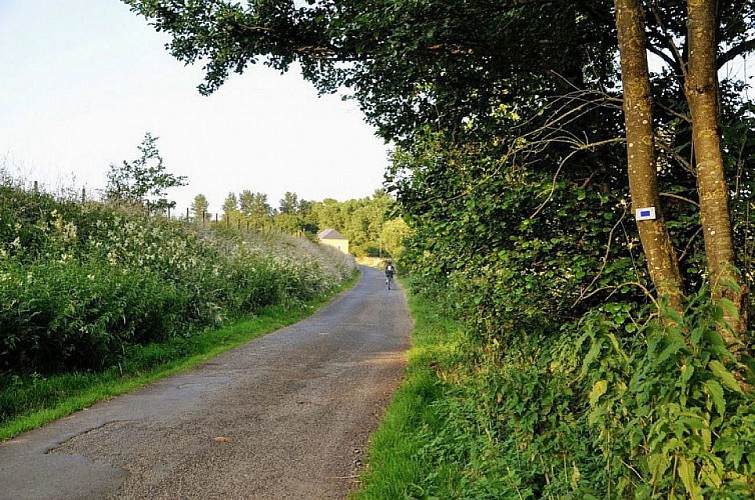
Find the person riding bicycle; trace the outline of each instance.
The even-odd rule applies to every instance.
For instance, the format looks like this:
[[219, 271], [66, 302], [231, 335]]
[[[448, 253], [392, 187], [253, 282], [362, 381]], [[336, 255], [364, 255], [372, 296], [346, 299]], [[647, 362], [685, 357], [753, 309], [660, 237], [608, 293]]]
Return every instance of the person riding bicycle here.
[[385, 266], [386, 284], [389, 288], [391, 284], [392, 283], [395, 270], [394, 266], [393, 266], [391, 261], [388, 261], [386, 267]]

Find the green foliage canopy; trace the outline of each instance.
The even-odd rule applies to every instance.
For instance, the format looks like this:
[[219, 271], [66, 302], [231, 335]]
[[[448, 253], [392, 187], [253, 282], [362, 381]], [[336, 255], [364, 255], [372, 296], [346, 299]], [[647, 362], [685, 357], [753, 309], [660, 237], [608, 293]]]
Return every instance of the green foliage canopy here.
[[[662, 64], [651, 76], [662, 208], [689, 295], [687, 317], [675, 319], [679, 332], [653, 321], [652, 292], [628, 196], [621, 92], [613, 2], [606, 0], [360, 0], [212, 2], [197, 3], [127, 0], [128, 4], [172, 37], [170, 51], [183, 62], [203, 62], [208, 74], [200, 91], [211, 93], [231, 74], [259, 61], [284, 71], [294, 63], [323, 93], [346, 87], [382, 136], [397, 145], [387, 184], [398, 196], [402, 214], [413, 231], [404, 260], [425, 288], [439, 290], [472, 328], [470, 371], [479, 373], [470, 404], [449, 407], [449, 435], [455, 445], [439, 454], [430, 446], [423, 457], [438, 461], [473, 459], [476, 465], [466, 479], [468, 496], [498, 498], [516, 493], [534, 496], [622, 496], [731, 494], [752, 489], [753, 460], [741, 452], [752, 439], [752, 396], [742, 393], [724, 363], [729, 361], [719, 335], [721, 311], [700, 299], [707, 278], [704, 245], [700, 233], [696, 171], [691, 156], [691, 119], [683, 87], [689, 49], [685, 6], [670, 0], [645, 2], [648, 48]], [[728, 180], [734, 180], [732, 206], [737, 256], [750, 286], [754, 284], [750, 212], [753, 208], [753, 105], [741, 91], [745, 85], [732, 74], [720, 81], [720, 109]], [[750, 0], [718, 2], [717, 68], [755, 50], [755, 4]], [[325, 202], [312, 211], [359, 243], [370, 230], [370, 216], [360, 209], [338, 211], [335, 203]], [[471, 434], [484, 444], [465, 455], [458, 448]], [[575, 461], [568, 474], [555, 474], [567, 459]], [[742, 366], [739, 377], [753, 376]]]

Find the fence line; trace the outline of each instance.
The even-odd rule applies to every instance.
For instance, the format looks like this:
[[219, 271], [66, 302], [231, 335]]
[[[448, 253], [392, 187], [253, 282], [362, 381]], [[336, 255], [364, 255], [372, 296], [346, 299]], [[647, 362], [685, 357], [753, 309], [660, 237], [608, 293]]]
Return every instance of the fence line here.
[[37, 195], [46, 195], [56, 199], [61, 202], [67, 201], [84, 204], [89, 202], [107, 204], [122, 207], [127, 210], [140, 211], [144, 217], [157, 218], [163, 217], [176, 222], [214, 226], [222, 226], [240, 231], [253, 231], [268, 234], [279, 233], [297, 236], [305, 236], [305, 232], [300, 229], [294, 232], [287, 231], [274, 225], [272, 215], [264, 220], [254, 220], [242, 214], [229, 214], [209, 213], [204, 209], [200, 216], [192, 213], [191, 207], [187, 207], [185, 211], [176, 209], [172, 207], [158, 208], [149, 205], [149, 201], [140, 203], [134, 203], [126, 201], [111, 201], [99, 199], [91, 196], [92, 192], [85, 187], [79, 188], [61, 188], [56, 194], [45, 190], [43, 185], [36, 180], [29, 183], [10, 182], [8, 186], [22, 191], [31, 192]]

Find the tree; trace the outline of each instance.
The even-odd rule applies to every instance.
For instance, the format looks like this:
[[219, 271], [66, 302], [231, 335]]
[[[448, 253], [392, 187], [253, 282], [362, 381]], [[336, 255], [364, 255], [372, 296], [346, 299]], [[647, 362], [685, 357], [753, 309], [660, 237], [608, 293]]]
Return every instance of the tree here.
[[209, 207], [209, 203], [206, 197], [202, 194], [197, 194], [194, 199], [191, 208], [195, 221], [203, 221], [205, 217], [207, 217], [207, 212]]
[[244, 190], [239, 196], [239, 211], [257, 228], [264, 226], [269, 218], [272, 216], [272, 208], [267, 201], [267, 195], [259, 192], [253, 193], [249, 190]]
[[123, 161], [121, 167], [111, 163], [107, 178], [107, 184], [104, 197], [111, 201], [144, 204], [150, 212], [160, 211], [169, 208], [175, 207], [175, 202], [170, 201], [165, 197], [167, 189], [186, 185], [186, 176], [176, 176], [167, 172], [156, 144], [158, 138], [147, 132], [142, 142], [138, 148], [142, 156], [131, 162]]
[[685, 91], [691, 114], [693, 143], [697, 174], [700, 205], [700, 214], [713, 299], [718, 303], [724, 297], [734, 305], [735, 314], [731, 314], [729, 307], [724, 309], [725, 321], [733, 329], [734, 337], [723, 331], [730, 344], [740, 343], [747, 328], [747, 289], [736, 266], [736, 261], [729, 206], [729, 187], [725, 177], [722, 144], [719, 122], [716, 34], [718, 1], [687, 1], [688, 5], [688, 36], [689, 52], [685, 83]]
[[294, 193], [290, 192], [286, 192], [283, 197], [280, 201], [279, 212], [282, 214], [290, 214], [294, 215], [298, 213], [299, 207], [299, 203], [298, 196]]
[[405, 250], [405, 241], [411, 234], [411, 230], [402, 217], [388, 220], [384, 222], [380, 237], [381, 245], [387, 254], [394, 258], [400, 258]]
[[294, 235], [300, 235], [304, 230], [301, 219], [295, 214], [288, 212], [282, 212], [274, 215], [273, 222], [276, 228], [284, 232]]
[[[687, 222], [691, 210], [676, 203], [681, 199], [699, 204], [714, 299], [726, 294], [725, 281], [737, 288], [736, 249], [730, 236], [727, 180], [713, 151], [721, 149], [720, 136], [711, 128], [717, 109], [706, 104], [715, 93], [715, 73], [723, 64], [755, 49], [752, 0], [690, 2], [688, 13], [670, 0], [650, 2], [647, 30], [637, 20], [642, 18], [641, 3], [617, 1], [613, 14], [608, 0], [522, 0], [451, 2], [437, 0], [378, 3], [364, 0], [309, 2], [304, 6], [292, 1], [209, 2], [189, 5], [148, 0], [127, 0], [134, 10], [153, 20], [157, 28], [173, 34], [172, 54], [188, 63], [204, 60], [207, 78], [199, 90], [210, 94], [230, 75], [259, 60], [284, 71], [294, 62], [301, 65], [304, 76], [325, 92], [342, 86], [350, 88], [370, 121], [384, 138], [409, 147], [428, 131], [445, 133], [451, 147], [487, 148], [486, 156], [510, 158], [521, 166], [566, 178], [573, 183], [629, 184], [633, 206], [656, 207], [656, 221], [639, 221], [640, 240], [647, 260], [647, 271], [658, 295], [671, 297], [672, 307], [687, 285], [700, 283], [700, 275], [679, 268], [674, 246], [697, 247], [697, 232]], [[658, 90], [657, 114], [651, 115], [650, 89], [630, 92], [645, 109], [630, 107], [624, 124], [612, 104], [621, 97], [614, 60], [617, 29], [622, 40], [640, 41], [666, 65], [657, 75], [630, 75], [636, 57], [630, 54], [630, 42], [622, 43], [622, 69], [626, 71], [624, 91], [648, 85]], [[635, 155], [627, 168], [616, 161], [615, 146], [626, 125], [629, 147], [643, 147], [643, 161]], [[729, 297], [744, 318], [745, 286]], [[652, 172], [657, 145], [664, 153], [661, 172]], [[690, 141], [694, 146], [695, 164], [688, 161]], [[667, 221], [678, 227], [679, 234], [669, 234]], [[702, 138], [718, 136], [717, 146]], [[654, 124], [660, 140], [652, 141]], [[660, 197], [672, 200], [661, 207]], [[695, 92], [702, 81], [705, 92]], [[725, 82], [724, 88], [736, 88], [735, 84]], [[726, 320], [737, 331], [732, 317]], [[700, 170], [701, 157], [707, 167]]]
[[254, 203], [254, 196], [251, 191], [247, 189], [241, 192], [238, 198], [239, 211], [246, 216], [250, 216], [252, 212], [252, 208]]
[[[479, 113], [503, 100], [525, 100], [542, 93], [543, 87], [567, 89], [569, 80], [581, 80], [581, 66], [606, 51], [596, 50], [586, 55], [582, 49], [586, 42], [606, 45], [612, 34], [610, 28], [611, 14], [603, 11], [604, 0], [572, 2], [545, 0], [509, 0], [493, 3], [482, 0], [461, 3], [436, 0], [420, 2], [405, 0], [383, 3], [361, 0], [310, 2], [252, 0], [246, 3], [223, 1], [186, 4], [156, 0], [124, 0], [133, 10], [152, 20], [158, 29], [172, 34], [171, 52], [186, 63], [205, 62], [206, 80], [199, 89], [208, 94], [220, 87], [231, 72], [240, 72], [261, 59], [274, 68], [284, 71], [293, 63], [301, 65], [304, 76], [326, 93], [343, 85], [352, 89], [371, 122], [377, 125], [385, 138], [411, 137], [419, 123], [443, 122], [458, 125], [465, 118]], [[500, 84], [502, 76], [516, 74], [520, 81], [515, 94]], [[531, 93], [520, 77], [526, 72], [542, 84]], [[537, 36], [541, 43], [526, 42]]]
[[306, 234], [315, 235], [318, 233], [318, 225], [314, 215], [314, 208], [315, 202], [313, 201], [301, 199], [303, 200], [299, 200], [298, 216], [301, 222], [302, 229]]
[[231, 215], [237, 212], [238, 206], [238, 201], [236, 196], [233, 192], [229, 192], [222, 206], [223, 213], [223, 217], [226, 221], [230, 220]]
[[312, 210], [312, 217], [319, 229], [322, 230], [330, 228], [335, 228], [341, 231], [345, 231], [346, 226], [342, 212], [342, 203], [332, 198], [327, 198], [322, 201], [314, 203]]
[[[735, 345], [741, 341], [738, 337], [747, 330], [747, 293], [735, 265], [735, 254], [729, 207], [729, 188], [725, 179], [720, 130], [717, 93], [718, 85], [715, 38], [717, 9], [715, 0], [688, 1], [688, 37], [689, 53], [687, 63], [682, 68], [685, 78], [685, 91], [691, 114], [692, 134], [696, 165], [701, 220], [713, 299], [717, 302], [726, 297], [734, 306], [734, 313], [724, 307], [726, 323], [733, 329], [734, 337], [723, 332], [730, 344]], [[650, 273], [660, 295], [671, 297], [671, 306], [681, 313], [681, 305], [678, 297], [683, 285], [674, 250], [669, 239], [657, 189], [651, 86], [648, 70], [642, 6], [639, 0], [616, 0], [616, 18], [621, 58], [630, 187], [634, 208], [656, 207], [657, 219], [638, 222]]]
[[311, 216], [313, 211], [314, 202], [312, 201], [302, 199], [299, 202], [298, 213], [303, 217], [307, 218]]
[[[318, 230], [318, 225], [313, 210], [314, 210], [315, 202], [299, 199], [297, 194], [290, 192], [286, 192], [281, 200], [279, 209], [273, 216], [273, 221], [276, 227], [292, 234], [306, 234], [314, 237]], [[265, 204], [270, 214], [273, 212], [268, 205]]]
[[623, 107], [625, 116], [629, 186], [634, 214], [651, 207], [655, 212], [655, 218], [638, 220], [638, 227], [650, 275], [660, 295], [669, 297], [671, 307], [678, 312], [682, 311], [681, 297], [683, 290], [683, 284], [675, 253], [668, 234], [658, 191], [657, 173], [652, 108], [652, 94], [649, 75], [642, 11], [640, 0], [616, 0], [616, 21], [621, 61], [623, 92]]
[[382, 189], [375, 191], [372, 197], [348, 200], [344, 202], [340, 202], [334, 199], [326, 199], [320, 202], [300, 202], [300, 218], [312, 228], [312, 233], [330, 228], [335, 228], [349, 239], [351, 252], [358, 256], [372, 255], [379, 256], [382, 247], [381, 238], [387, 223], [393, 216], [391, 212], [395, 205], [395, 200]]

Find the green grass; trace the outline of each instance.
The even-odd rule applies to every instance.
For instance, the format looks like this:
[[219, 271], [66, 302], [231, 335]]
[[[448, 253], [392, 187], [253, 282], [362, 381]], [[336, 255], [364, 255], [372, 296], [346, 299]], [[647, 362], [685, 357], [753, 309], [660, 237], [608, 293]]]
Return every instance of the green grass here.
[[296, 322], [312, 314], [341, 292], [353, 286], [358, 280], [358, 272], [351, 279], [325, 297], [294, 308], [285, 308], [278, 306], [265, 308], [256, 316], [241, 319], [221, 329], [205, 331], [186, 338], [176, 337], [164, 343], [131, 347], [120, 364], [102, 373], [70, 373], [43, 377], [38, 375], [22, 376], [5, 376], [0, 378], [0, 407], [3, 419], [0, 423], [0, 442], [90, 406], [95, 403], [135, 390], [161, 378], [185, 371], [219, 354], [251, 340]]
[[[457, 468], [452, 465], [445, 467], [433, 464], [423, 456], [422, 450], [431, 444], [443, 425], [444, 417], [434, 403], [451, 396], [444, 386], [443, 379], [460, 360], [459, 347], [462, 341], [463, 331], [460, 325], [444, 315], [438, 303], [420, 295], [411, 294], [410, 287], [406, 286], [411, 314], [415, 322], [405, 379], [395, 395], [379, 428], [373, 436], [368, 453], [368, 468], [361, 478], [362, 488], [353, 495], [355, 499], [450, 497], [458, 488], [461, 477]], [[432, 491], [428, 490], [427, 484], [432, 484]]]

